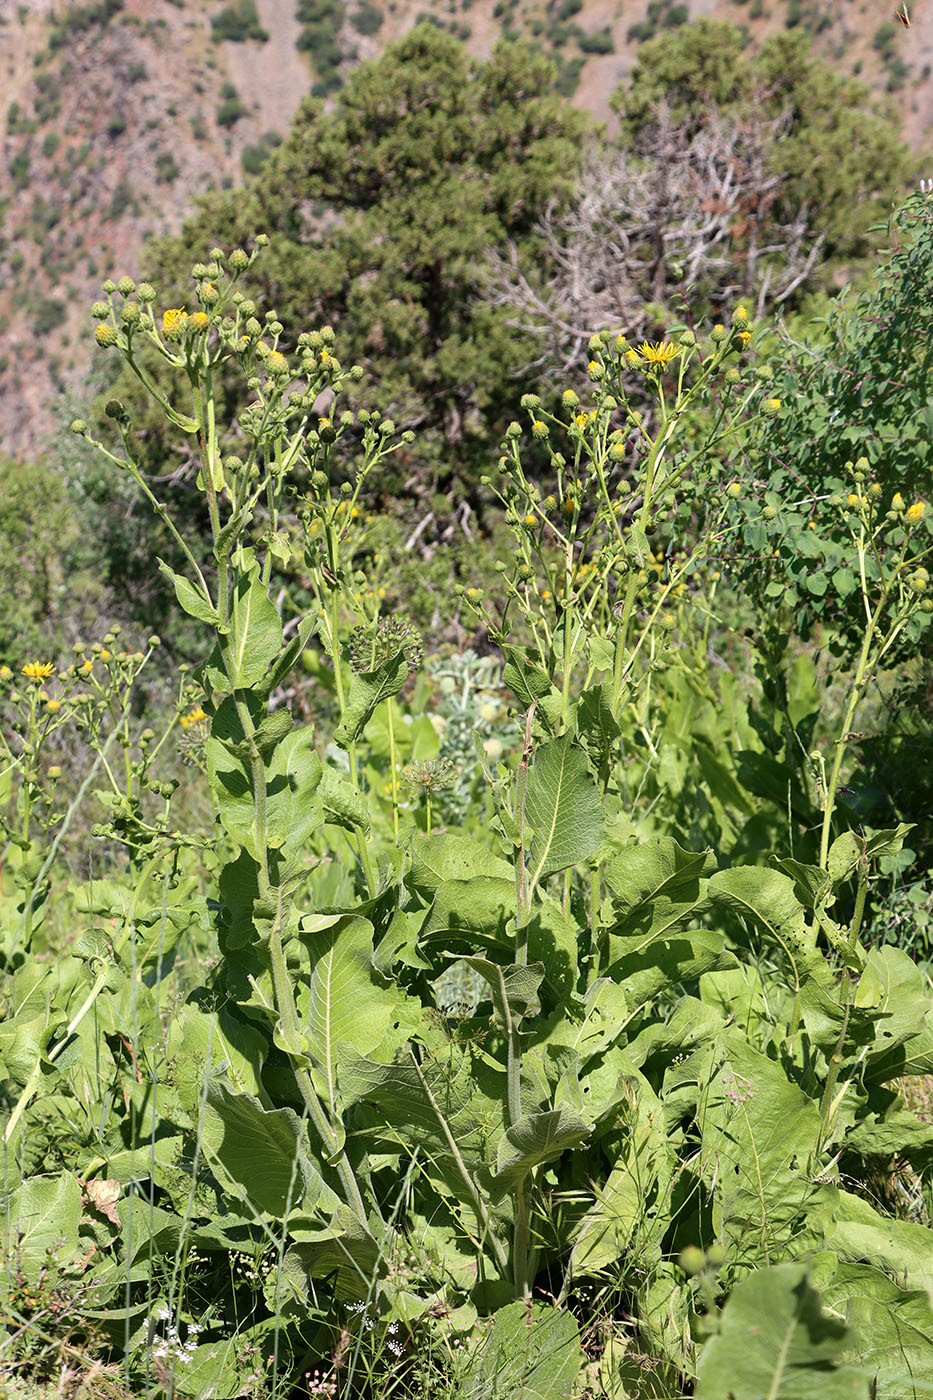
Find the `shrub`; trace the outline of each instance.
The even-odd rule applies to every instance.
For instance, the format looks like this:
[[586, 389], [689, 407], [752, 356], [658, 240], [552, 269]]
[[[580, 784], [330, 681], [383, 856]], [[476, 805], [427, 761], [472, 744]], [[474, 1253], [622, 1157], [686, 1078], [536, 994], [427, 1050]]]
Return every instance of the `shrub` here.
[[368, 36], [376, 35], [382, 27], [384, 16], [380, 6], [372, 3], [364, 3], [350, 15], [350, 21], [354, 28], [361, 34]]
[[241, 100], [234, 86], [227, 82], [221, 90], [222, 101], [215, 114], [218, 125], [227, 128], [231, 127], [247, 113], [248, 109]]
[[600, 30], [582, 34], [578, 40], [580, 49], [587, 54], [608, 54], [614, 52], [614, 42], [611, 28], [607, 26]]
[[211, 31], [215, 41], [244, 42], [248, 41], [267, 42], [269, 35], [260, 22], [255, 0], [236, 0], [228, 4], [211, 19]]

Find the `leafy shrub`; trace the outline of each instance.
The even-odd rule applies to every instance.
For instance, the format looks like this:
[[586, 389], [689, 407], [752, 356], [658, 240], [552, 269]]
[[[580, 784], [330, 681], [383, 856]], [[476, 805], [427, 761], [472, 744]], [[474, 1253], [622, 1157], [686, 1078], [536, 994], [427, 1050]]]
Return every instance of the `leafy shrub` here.
[[216, 120], [219, 126], [227, 128], [231, 127], [247, 113], [248, 109], [239, 96], [234, 86], [230, 83], [225, 83], [221, 90], [222, 101], [215, 114]]
[[578, 41], [580, 49], [587, 54], [606, 54], [614, 52], [614, 42], [611, 27], [607, 26], [605, 28], [580, 35]]
[[364, 3], [350, 15], [350, 21], [354, 28], [361, 34], [370, 36], [379, 32], [382, 26], [384, 16], [380, 5], [369, 3]]
[[226, 5], [211, 19], [211, 31], [215, 41], [245, 42], [249, 41], [264, 42], [268, 41], [269, 35], [260, 22], [255, 0], [236, 0]]
[[282, 139], [277, 132], [266, 132], [258, 143], [245, 147], [241, 155], [241, 165], [244, 172], [248, 175], [255, 175], [259, 173], [273, 151], [281, 144]]
[[173, 183], [180, 173], [180, 169], [174, 156], [171, 152], [162, 152], [157, 155], [155, 164], [157, 183]]

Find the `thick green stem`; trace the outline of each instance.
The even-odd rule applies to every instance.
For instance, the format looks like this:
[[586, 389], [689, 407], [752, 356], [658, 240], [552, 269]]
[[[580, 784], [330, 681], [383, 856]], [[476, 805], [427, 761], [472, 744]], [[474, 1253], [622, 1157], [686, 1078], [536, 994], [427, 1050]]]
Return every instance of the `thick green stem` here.
[[334, 1164], [344, 1190], [345, 1200], [361, 1222], [366, 1222], [366, 1212], [359, 1186], [345, 1152], [340, 1146], [340, 1135], [328, 1118], [307, 1071], [302, 1065], [301, 1030], [282, 942], [281, 920], [278, 915], [273, 923], [268, 946], [274, 993], [285, 1045], [291, 1049], [293, 1071], [311, 1122], [317, 1134], [325, 1155]]
[[846, 736], [851, 732], [855, 712], [861, 700], [867, 671], [870, 653], [878, 618], [877, 608], [866, 629], [849, 700], [839, 736], [836, 742], [834, 758], [824, 797], [824, 806], [820, 850], [820, 865], [824, 870], [828, 868], [828, 855], [836, 794], [843, 760], [848, 746]]
[[[524, 744], [517, 777], [515, 814], [519, 830], [519, 843], [515, 869], [517, 902], [515, 940], [515, 965], [528, 966], [528, 930], [533, 892], [528, 886], [526, 862], [524, 813], [528, 765], [532, 747], [531, 731], [535, 705], [533, 701], [527, 714]], [[530, 1222], [527, 1192], [527, 1178], [521, 1178], [514, 1191], [513, 1276], [516, 1294], [521, 1297], [529, 1296], [528, 1262], [530, 1235]], [[510, 1126], [514, 1126], [522, 1116], [521, 1085], [521, 1017], [512, 1017], [503, 986], [502, 998], [507, 1025], [507, 1078], [508, 1112]]]

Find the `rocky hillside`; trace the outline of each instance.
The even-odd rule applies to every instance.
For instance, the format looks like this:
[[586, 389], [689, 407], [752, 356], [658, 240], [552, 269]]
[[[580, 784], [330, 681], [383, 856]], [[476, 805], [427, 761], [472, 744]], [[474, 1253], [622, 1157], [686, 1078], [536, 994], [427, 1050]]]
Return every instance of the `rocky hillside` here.
[[484, 57], [501, 34], [531, 38], [558, 59], [561, 88], [579, 105], [608, 118], [610, 94], [630, 68], [641, 40], [704, 12], [745, 23], [754, 41], [796, 23], [807, 27], [815, 45], [846, 73], [858, 73], [878, 91], [888, 90], [902, 112], [906, 138], [919, 149], [933, 142], [933, 7], [924, 0], [906, 29], [872, 0], [621, 0], [276, 0], [27, 0], [0, 0], [0, 68], [7, 96], [0, 126], [0, 423], [5, 454], [31, 457], [46, 445], [60, 391], [79, 387], [92, 354], [86, 309], [107, 274], [140, 273], [140, 248], [148, 232], [177, 228], [197, 192], [248, 178], [283, 134], [304, 92], [332, 93], [353, 64], [370, 57], [428, 13]]

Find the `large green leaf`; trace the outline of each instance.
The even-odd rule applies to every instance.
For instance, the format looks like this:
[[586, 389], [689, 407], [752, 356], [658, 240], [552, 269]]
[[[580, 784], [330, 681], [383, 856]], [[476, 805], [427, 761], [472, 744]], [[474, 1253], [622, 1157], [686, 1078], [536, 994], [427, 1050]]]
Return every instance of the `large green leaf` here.
[[399, 694], [408, 676], [408, 663], [404, 652], [399, 652], [371, 672], [354, 674], [340, 723], [334, 733], [334, 742], [344, 749], [359, 739], [380, 702]]
[[412, 844], [410, 871], [406, 881], [420, 893], [427, 896], [435, 894], [441, 885], [450, 881], [469, 881], [479, 876], [510, 880], [515, 886], [512, 865], [493, 854], [478, 841], [455, 833], [445, 834], [415, 837]]
[[933, 1393], [933, 1312], [928, 1294], [924, 1290], [905, 1291], [886, 1273], [872, 1266], [842, 1263], [838, 1266], [831, 1281], [821, 1284], [820, 1291], [824, 1304], [845, 1319], [851, 1333], [844, 1359], [870, 1379], [872, 1400], [928, 1400]]
[[343, 1204], [336, 1206], [329, 1223], [323, 1227], [314, 1222], [293, 1221], [290, 1230], [294, 1240], [283, 1257], [281, 1283], [285, 1298], [290, 1292], [307, 1305], [315, 1298], [315, 1281], [326, 1277], [332, 1280], [337, 1296], [342, 1299], [371, 1297], [381, 1261], [380, 1247], [363, 1222]]
[[253, 562], [248, 571], [239, 574], [234, 586], [230, 612], [230, 634], [228, 645], [231, 684], [236, 688], [247, 688], [264, 679], [283, 646], [283, 634], [279, 613], [269, 598], [267, 589], [261, 580], [259, 562]]
[[656, 840], [628, 847], [615, 856], [606, 869], [605, 881], [611, 893], [612, 912], [620, 933], [636, 932], [646, 911], [652, 910], [656, 902], [663, 898], [675, 905], [697, 906], [702, 900], [705, 880], [717, 867], [712, 851], [690, 852], [681, 847], [673, 838], [663, 837]]
[[855, 1008], [872, 1013], [873, 1042], [868, 1049], [859, 1052], [860, 1063], [864, 1059], [866, 1079], [879, 1083], [893, 1077], [901, 1056], [910, 1057], [915, 1041], [923, 1042], [931, 1011], [930, 997], [921, 970], [903, 950], [887, 945], [869, 951], [856, 996]]
[[700, 1102], [700, 1119], [704, 1172], [714, 1197], [714, 1224], [721, 1239], [731, 1239], [738, 1255], [756, 1261], [762, 1254], [785, 1245], [797, 1218], [817, 1192], [810, 1179], [817, 1169], [813, 1164], [821, 1123], [818, 1106], [790, 1081], [779, 1064], [752, 1049], [740, 1032], [727, 1032], [723, 1058]]
[[540, 1010], [538, 991], [544, 976], [543, 964], [533, 964], [504, 966], [479, 957], [469, 957], [462, 960], [483, 978], [489, 987], [495, 1013], [495, 1020], [500, 1029], [507, 1029], [527, 1016], [536, 1016]]
[[537, 750], [528, 774], [524, 805], [525, 831], [530, 826], [533, 837], [527, 860], [527, 873], [532, 887], [543, 877], [587, 860], [596, 851], [602, 834], [603, 820], [599, 791], [589, 773], [585, 754], [578, 748], [574, 747], [570, 735], [546, 743]]
[[613, 1167], [605, 1184], [594, 1188], [596, 1201], [578, 1224], [571, 1260], [571, 1272], [576, 1275], [596, 1273], [613, 1265], [630, 1247], [638, 1250], [639, 1268], [655, 1261], [659, 1254], [660, 1240], [670, 1222], [670, 1189], [677, 1157], [667, 1134], [662, 1107], [645, 1080], [630, 1076], [631, 1096], [621, 1116], [626, 1128]]
[[805, 1265], [790, 1263], [759, 1270], [740, 1282], [731, 1294], [723, 1313], [719, 1333], [707, 1342], [699, 1359], [696, 1400], [868, 1400], [868, 1382], [859, 1372], [840, 1363], [850, 1337], [843, 1321], [825, 1312], [809, 1280]]
[[737, 966], [737, 959], [725, 946], [724, 936], [721, 932], [708, 930], [675, 931], [668, 933], [649, 933], [624, 939], [615, 937], [612, 941], [613, 962], [606, 970], [608, 975], [622, 987], [632, 1008], [642, 1006], [672, 985], [696, 980], [707, 972], [727, 969]]
[[175, 1081], [187, 1110], [196, 1116], [205, 1080], [213, 1074], [223, 1073], [232, 1089], [262, 1098], [261, 1070], [269, 1048], [265, 1038], [254, 1024], [235, 1019], [226, 1008], [215, 1012], [205, 1012], [189, 1002], [172, 1021], [168, 1033], [168, 1054], [175, 1067]]
[[21, 1269], [26, 1278], [33, 1280], [52, 1255], [59, 1264], [69, 1264], [77, 1254], [82, 1210], [81, 1187], [74, 1175], [65, 1172], [54, 1176], [38, 1176], [27, 1179], [12, 1194], [3, 1211], [2, 1258], [6, 1268]]
[[305, 1047], [313, 1060], [312, 1075], [318, 1092], [329, 1107], [331, 1119], [335, 1124], [340, 1114], [337, 1083], [337, 1057], [340, 1046], [350, 1047], [359, 1054], [389, 1060], [410, 1032], [404, 996], [395, 985], [376, 971], [373, 961], [373, 927], [365, 918], [346, 917], [336, 925], [311, 935], [306, 941], [312, 958], [309, 1000], [301, 1006], [308, 1030]]
[[591, 1124], [578, 1112], [564, 1103], [559, 1108], [523, 1116], [507, 1130], [498, 1143], [494, 1190], [497, 1197], [511, 1190], [536, 1166], [584, 1143], [591, 1133]]
[[420, 935], [422, 942], [476, 945], [477, 941], [489, 948], [514, 946], [514, 938], [506, 932], [509, 921], [514, 919], [516, 910], [515, 879], [478, 875], [470, 879], [447, 880], [437, 887], [432, 904], [424, 919]]
[[911, 1290], [922, 1289], [933, 1297], [933, 1231], [921, 1224], [900, 1220], [882, 1214], [860, 1197], [831, 1185], [822, 1187], [816, 1208], [810, 1212], [807, 1223], [811, 1238], [823, 1248], [834, 1252], [840, 1260], [849, 1263], [866, 1263], [894, 1274], [901, 1286]]
[[492, 1327], [484, 1336], [475, 1358], [455, 1391], [455, 1400], [565, 1400], [576, 1392], [576, 1387], [585, 1359], [580, 1343], [577, 1325], [571, 1313], [540, 1302], [509, 1304], [496, 1312]]
[[360, 1106], [353, 1120], [369, 1150], [417, 1152], [420, 1169], [445, 1193], [475, 1213], [475, 1192], [488, 1194], [498, 1142], [504, 1130], [506, 1082], [504, 1073], [497, 1074], [477, 1062], [465, 1051], [453, 1046], [417, 1064], [412, 1050], [408, 1059], [392, 1065], [380, 1065], [348, 1048], [341, 1048], [338, 1060], [338, 1081], [343, 1102]]
[[[300, 852], [325, 815], [321, 792], [322, 767], [315, 749], [312, 727], [291, 730], [266, 761], [263, 769], [266, 788], [265, 813], [265, 845], [291, 854]], [[252, 772], [247, 760], [239, 753], [246, 739], [232, 697], [228, 697], [217, 710], [205, 748], [209, 776], [220, 819], [228, 834], [256, 860], [261, 860]]]
[[318, 1199], [323, 1188], [308, 1154], [307, 1127], [290, 1107], [266, 1111], [254, 1095], [232, 1092], [223, 1082], [215, 1079], [208, 1084], [201, 1125], [201, 1138], [212, 1168], [228, 1181], [249, 1206], [280, 1220], [304, 1203], [306, 1209]]
[[844, 1013], [837, 989], [835, 973], [816, 947], [815, 933], [807, 924], [805, 908], [797, 893], [797, 881], [779, 870], [747, 866], [718, 871], [709, 881], [708, 892], [711, 902], [731, 911], [750, 924], [784, 954], [791, 982], [800, 989], [800, 1002], [803, 1018], [814, 1044], [827, 1044], [836, 1037]]

